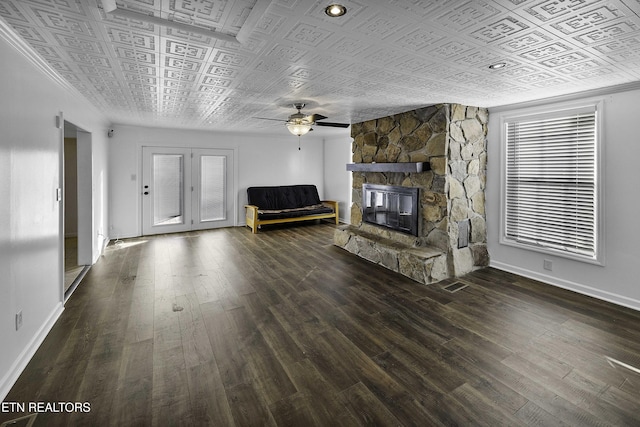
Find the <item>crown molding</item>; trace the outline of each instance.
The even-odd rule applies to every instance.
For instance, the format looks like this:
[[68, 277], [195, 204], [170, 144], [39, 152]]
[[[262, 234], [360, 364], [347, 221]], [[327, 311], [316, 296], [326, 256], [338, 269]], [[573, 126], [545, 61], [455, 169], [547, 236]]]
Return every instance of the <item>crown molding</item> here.
[[518, 103], [503, 105], [488, 108], [490, 113], [498, 113], [506, 111], [510, 111], [516, 109], [521, 109], [549, 104], [571, 101], [583, 98], [596, 97], [600, 97], [608, 95], [636, 90], [640, 90], [640, 81], [636, 81], [618, 85], [606, 87], [551, 97], [534, 100]]

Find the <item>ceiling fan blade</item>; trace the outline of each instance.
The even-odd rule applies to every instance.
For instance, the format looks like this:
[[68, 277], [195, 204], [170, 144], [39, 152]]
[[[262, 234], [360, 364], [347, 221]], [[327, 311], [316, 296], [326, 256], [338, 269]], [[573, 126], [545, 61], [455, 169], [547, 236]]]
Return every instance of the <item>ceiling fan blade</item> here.
[[346, 128], [350, 126], [350, 124], [346, 123], [325, 122], [317, 122], [314, 124], [318, 126], [337, 127], [342, 128]]
[[326, 119], [328, 117], [318, 114], [312, 114], [310, 117], [313, 122], [320, 120]]
[[288, 120], [278, 119], [271, 118], [257, 117], [252, 117], [253, 119], [268, 120], [284, 122], [285, 122]]

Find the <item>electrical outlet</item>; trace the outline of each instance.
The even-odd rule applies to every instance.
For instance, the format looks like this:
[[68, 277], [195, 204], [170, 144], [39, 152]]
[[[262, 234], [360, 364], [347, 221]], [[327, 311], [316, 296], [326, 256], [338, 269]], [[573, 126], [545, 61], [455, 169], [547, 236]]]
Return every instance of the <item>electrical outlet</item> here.
[[17, 331], [21, 328], [23, 323], [23, 319], [22, 310], [16, 314], [15, 323], [16, 321], [16, 331]]
[[543, 260], [543, 267], [545, 270], [552, 271], [553, 268], [553, 264], [551, 260]]

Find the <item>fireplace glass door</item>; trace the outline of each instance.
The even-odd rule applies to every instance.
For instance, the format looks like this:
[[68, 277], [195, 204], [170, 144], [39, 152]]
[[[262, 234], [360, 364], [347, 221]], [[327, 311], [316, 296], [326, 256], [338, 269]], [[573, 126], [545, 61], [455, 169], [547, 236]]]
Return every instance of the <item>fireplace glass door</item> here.
[[393, 229], [402, 232], [417, 235], [418, 229], [418, 188], [379, 185], [363, 184], [363, 221]]

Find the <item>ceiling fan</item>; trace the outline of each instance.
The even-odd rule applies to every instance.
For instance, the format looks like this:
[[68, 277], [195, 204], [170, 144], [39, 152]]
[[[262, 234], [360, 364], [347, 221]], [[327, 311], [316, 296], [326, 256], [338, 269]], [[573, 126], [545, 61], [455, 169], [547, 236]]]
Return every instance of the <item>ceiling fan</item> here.
[[289, 131], [294, 135], [299, 137], [313, 130], [311, 126], [321, 126], [346, 128], [351, 125], [347, 123], [341, 123], [321, 121], [328, 117], [318, 114], [307, 115], [301, 112], [305, 105], [304, 103], [294, 103], [293, 106], [297, 109], [297, 113], [291, 114], [287, 120], [256, 117], [258, 119], [284, 121]]

